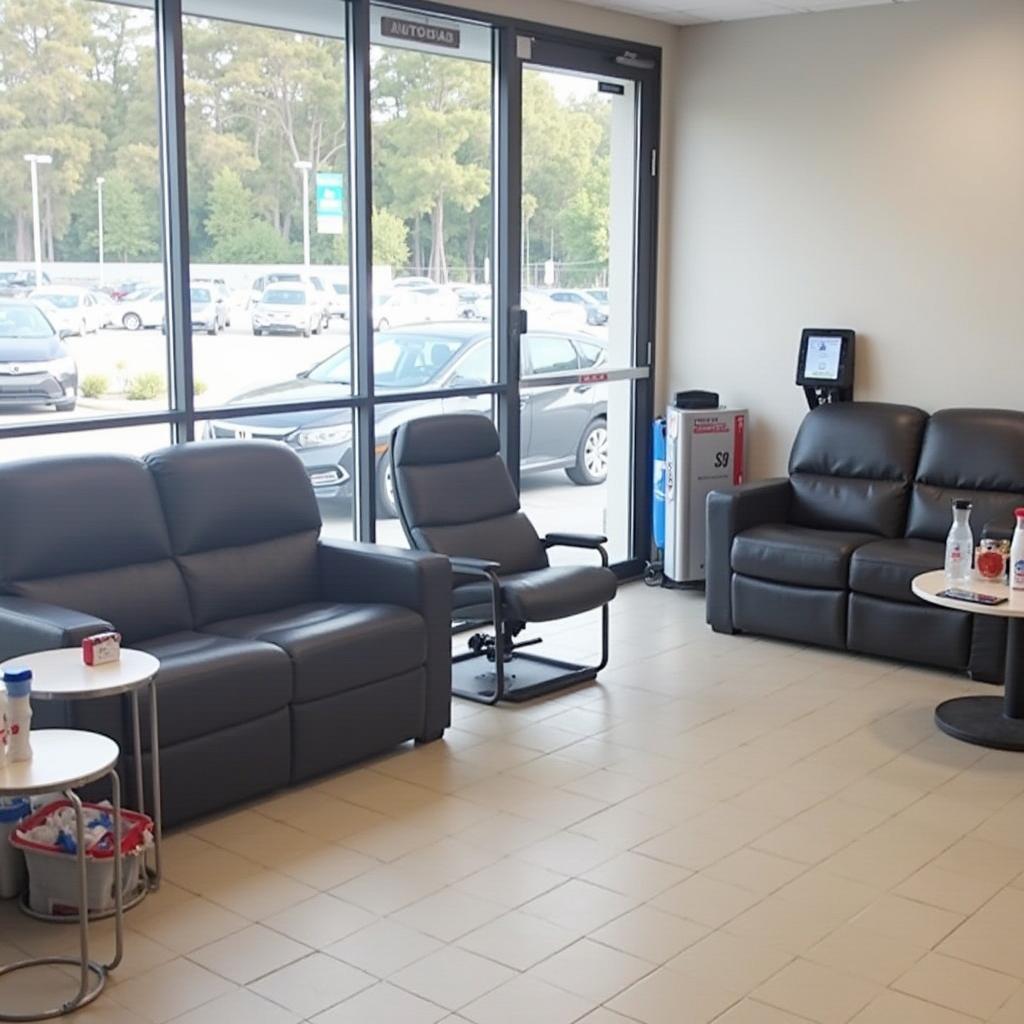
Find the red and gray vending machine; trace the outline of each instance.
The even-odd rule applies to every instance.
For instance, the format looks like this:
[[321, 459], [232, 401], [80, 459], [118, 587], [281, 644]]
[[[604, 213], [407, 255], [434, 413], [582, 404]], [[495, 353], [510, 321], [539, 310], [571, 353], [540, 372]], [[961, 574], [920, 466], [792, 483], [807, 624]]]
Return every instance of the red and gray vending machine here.
[[666, 456], [664, 576], [668, 584], [696, 583], [705, 580], [706, 499], [710, 491], [743, 483], [747, 410], [720, 408], [683, 408], [671, 405], [666, 412]]

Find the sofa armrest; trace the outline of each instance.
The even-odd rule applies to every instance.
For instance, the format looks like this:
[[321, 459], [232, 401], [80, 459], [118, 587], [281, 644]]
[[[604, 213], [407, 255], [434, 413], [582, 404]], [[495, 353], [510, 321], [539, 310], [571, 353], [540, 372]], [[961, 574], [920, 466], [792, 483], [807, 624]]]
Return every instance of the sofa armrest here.
[[451, 687], [451, 635], [452, 571], [448, 557], [435, 554], [354, 542], [321, 542], [318, 551], [321, 595], [328, 601], [398, 605], [417, 612], [425, 619], [427, 630], [427, 695], [423, 739], [438, 738], [450, 723]]
[[63, 607], [16, 596], [0, 595], [0, 660], [45, 650], [79, 645], [85, 637], [113, 629], [112, 624], [91, 615]]
[[792, 499], [791, 485], [788, 478], [778, 478], [741, 485], [733, 488], [713, 491], [708, 495], [706, 512], [707, 518], [705, 567], [706, 585], [706, 619], [716, 632], [734, 633], [731, 603], [731, 548], [736, 535], [757, 525], [787, 521]]

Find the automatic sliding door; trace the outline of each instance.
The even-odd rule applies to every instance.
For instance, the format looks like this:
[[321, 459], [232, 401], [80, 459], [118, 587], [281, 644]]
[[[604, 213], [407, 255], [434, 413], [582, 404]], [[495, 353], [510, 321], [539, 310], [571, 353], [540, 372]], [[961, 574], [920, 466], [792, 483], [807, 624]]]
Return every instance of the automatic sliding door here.
[[646, 348], [637, 345], [638, 84], [632, 80], [562, 68], [528, 65], [523, 69], [522, 220], [523, 265], [522, 304], [527, 311], [529, 332], [522, 343], [520, 392], [522, 415], [521, 489], [523, 505], [542, 531], [581, 531], [607, 534], [613, 563], [634, 557], [636, 389], [650, 387]]

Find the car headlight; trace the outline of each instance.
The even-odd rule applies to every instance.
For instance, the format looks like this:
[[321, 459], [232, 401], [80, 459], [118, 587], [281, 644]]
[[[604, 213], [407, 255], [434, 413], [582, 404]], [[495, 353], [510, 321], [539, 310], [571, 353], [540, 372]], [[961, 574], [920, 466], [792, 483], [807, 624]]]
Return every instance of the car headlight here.
[[300, 448], [312, 448], [336, 445], [349, 442], [352, 437], [352, 424], [341, 424], [300, 430], [293, 435], [293, 443]]
[[45, 364], [45, 371], [54, 376], [58, 376], [77, 373], [77, 367], [75, 361], [71, 356], [59, 359], [50, 361]]

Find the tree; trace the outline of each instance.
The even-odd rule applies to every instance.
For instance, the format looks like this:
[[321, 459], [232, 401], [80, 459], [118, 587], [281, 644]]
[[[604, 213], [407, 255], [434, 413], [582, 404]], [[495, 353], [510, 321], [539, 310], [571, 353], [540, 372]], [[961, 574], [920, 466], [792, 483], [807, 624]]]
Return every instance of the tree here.
[[214, 180], [208, 204], [208, 215], [204, 224], [213, 244], [208, 257], [215, 262], [235, 263], [284, 262], [289, 257], [289, 245], [270, 224], [260, 220], [254, 214], [252, 193], [243, 183], [237, 172], [225, 167], [218, 172]]
[[404, 267], [409, 257], [408, 240], [408, 230], [403, 220], [389, 211], [375, 208], [373, 212], [372, 230], [373, 234], [373, 261], [376, 265], [396, 267]]
[[[159, 235], [154, 211], [147, 204], [128, 176], [118, 171], [110, 174], [106, 179], [104, 187], [104, 246], [107, 253], [124, 262], [140, 258], [154, 258], [159, 256]], [[89, 243], [95, 247], [98, 242], [98, 230], [94, 229], [89, 236]]]

